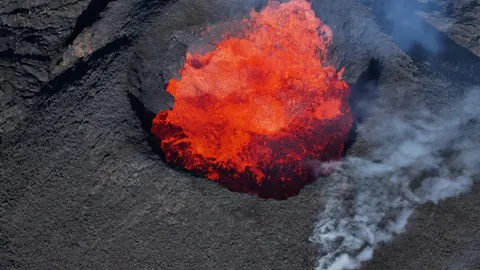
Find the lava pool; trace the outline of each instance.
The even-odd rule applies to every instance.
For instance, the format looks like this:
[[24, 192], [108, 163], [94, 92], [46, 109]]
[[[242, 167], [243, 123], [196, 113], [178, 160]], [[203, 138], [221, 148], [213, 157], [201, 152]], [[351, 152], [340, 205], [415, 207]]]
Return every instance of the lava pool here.
[[343, 70], [324, 64], [332, 39], [332, 31], [317, 17], [306, 0], [292, 0], [285, 3], [270, 1], [264, 9], [258, 12], [252, 10], [248, 18], [243, 20], [241, 33], [235, 36], [225, 35], [215, 45], [214, 50], [201, 54], [187, 52], [185, 65], [180, 71], [181, 79], [171, 79], [166, 90], [174, 97], [174, 108], [156, 114], [151, 131], [161, 142], [160, 146], [165, 155], [166, 162], [175, 165], [219, 183], [233, 191], [253, 193], [266, 198], [284, 199], [297, 194], [306, 183], [313, 181], [317, 177], [313, 165], [322, 162], [340, 159], [352, 125], [352, 114], [348, 103], [349, 87], [342, 77]]

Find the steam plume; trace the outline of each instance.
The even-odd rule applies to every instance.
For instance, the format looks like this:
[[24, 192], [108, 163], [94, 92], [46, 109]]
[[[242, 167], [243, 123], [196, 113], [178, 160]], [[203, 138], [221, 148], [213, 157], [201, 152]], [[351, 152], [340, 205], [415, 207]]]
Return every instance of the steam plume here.
[[441, 39], [436, 32], [432, 32], [428, 23], [418, 16], [416, 12], [429, 12], [435, 10], [440, 10], [440, 7], [432, 1], [416, 1], [406, 0], [388, 1], [366, 0], [361, 0], [362, 3], [374, 9], [374, 13], [381, 14], [381, 18], [379, 18], [388, 30], [390, 34], [396, 41], [400, 47], [407, 51], [411, 49], [415, 46], [419, 45], [433, 53], [438, 53], [443, 49]]
[[465, 96], [464, 100], [439, 114], [435, 114], [427, 110], [410, 111], [386, 117], [384, 122], [376, 123], [373, 130], [366, 130], [364, 125], [359, 127], [360, 136], [367, 139], [375, 148], [365, 157], [349, 157], [342, 161], [324, 191], [328, 200], [324, 211], [321, 215], [311, 239], [319, 248], [321, 252], [316, 269], [340, 270], [345, 269], [357, 269], [362, 261], [371, 259], [374, 249], [382, 242], [388, 242], [395, 234], [402, 233], [415, 206], [428, 202], [437, 203], [442, 200], [468, 191], [473, 183], [473, 176], [480, 172], [480, 122], [480, 98], [479, 89], [475, 89]]

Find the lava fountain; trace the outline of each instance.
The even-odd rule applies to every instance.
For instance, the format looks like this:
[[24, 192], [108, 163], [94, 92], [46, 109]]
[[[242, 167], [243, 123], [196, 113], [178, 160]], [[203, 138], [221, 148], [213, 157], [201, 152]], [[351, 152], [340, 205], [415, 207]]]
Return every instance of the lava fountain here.
[[172, 109], [160, 112], [153, 121], [152, 132], [160, 141], [167, 163], [173, 164], [223, 184], [233, 191], [255, 193], [263, 197], [282, 199], [296, 195], [307, 182], [313, 181], [316, 176], [311, 164], [341, 158], [352, 122], [352, 115], [348, 104], [349, 88], [346, 82], [342, 80], [343, 69], [337, 72], [335, 68], [323, 63], [327, 56], [327, 48], [333, 37], [329, 27], [316, 17], [310, 3], [304, 0], [292, 0], [286, 3], [271, 1], [260, 13], [252, 10], [249, 17], [242, 21], [241, 37], [224, 36], [222, 40], [216, 43], [214, 50], [203, 54], [187, 53], [185, 65], [180, 72], [181, 80], [171, 79], [166, 90], [174, 97], [174, 105]]

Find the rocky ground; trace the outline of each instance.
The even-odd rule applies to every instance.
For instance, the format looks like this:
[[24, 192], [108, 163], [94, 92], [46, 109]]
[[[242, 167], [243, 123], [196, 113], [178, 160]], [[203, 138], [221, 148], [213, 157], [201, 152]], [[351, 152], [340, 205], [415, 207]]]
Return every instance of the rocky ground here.
[[478, 15], [480, 11], [480, 1], [476, 0], [471, 0], [467, 1], [439, 1], [435, 3], [437, 8], [428, 12], [417, 11], [418, 16], [422, 17], [429, 23], [439, 30], [446, 33], [452, 40], [471, 51], [478, 56], [480, 56], [480, 19]]
[[[0, 269], [313, 269], [320, 252], [309, 240], [327, 199], [321, 194], [325, 184], [336, 179], [323, 179], [306, 186], [298, 196], [282, 201], [260, 199], [256, 196], [234, 193], [209, 181], [165, 166], [154, 140], [148, 132], [151, 119], [155, 113], [172, 105], [172, 100], [164, 91], [164, 85], [180, 66], [186, 50], [194, 41], [191, 30], [244, 16], [253, 7], [262, 7], [263, 0], [178, 0], [67, 1], [45, 0], [23, 2], [2, 0], [0, 9]], [[332, 28], [335, 46], [331, 48], [331, 63], [338, 67], [346, 67], [345, 80], [365, 92], [356, 92], [358, 101], [365, 95], [369, 96], [367, 128], [393, 112], [423, 105], [434, 112], [449, 107], [468, 89], [480, 84], [479, 43], [478, 1], [399, 1], [400, 6], [385, 5], [385, 1], [329, 0], [312, 2], [317, 15]], [[474, 185], [471, 192], [442, 202], [438, 205], [424, 204], [413, 213], [405, 231], [375, 251], [373, 259], [363, 265], [363, 269], [475, 269], [480, 263], [480, 201], [478, 186]], [[348, 154], [361, 156], [372, 150], [367, 131], [358, 137]], [[372, 71], [372, 58], [378, 63], [378, 70]], [[373, 80], [376, 86], [373, 90], [366, 86]], [[407, 18], [408, 24], [401, 23], [400, 17]]]

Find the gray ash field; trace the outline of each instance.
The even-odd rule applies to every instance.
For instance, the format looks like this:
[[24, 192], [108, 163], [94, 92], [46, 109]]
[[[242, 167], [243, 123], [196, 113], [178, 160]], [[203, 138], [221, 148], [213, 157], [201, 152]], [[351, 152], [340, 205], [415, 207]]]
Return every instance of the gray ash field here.
[[480, 18], [480, 2], [476, 0], [385, 1], [375, 0], [313, 0], [312, 9], [333, 30], [333, 44], [328, 62], [337, 67], [346, 67], [344, 78], [352, 87], [352, 106], [357, 124], [357, 135], [336, 172], [305, 186], [298, 195], [285, 200], [263, 199], [253, 195], [235, 193], [211, 181], [165, 165], [157, 143], [149, 132], [151, 120], [157, 112], [170, 108], [174, 101], [165, 91], [165, 85], [182, 66], [186, 51], [197, 40], [192, 31], [246, 16], [253, 7], [259, 9], [267, 2], [260, 0], [177, 0], [67, 1], [41, 0], [25, 2], [0, 0], [0, 269], [393, 269], [480, 269], [480, 192], [478, 183], [480, 167]]

